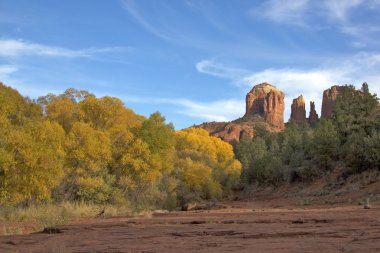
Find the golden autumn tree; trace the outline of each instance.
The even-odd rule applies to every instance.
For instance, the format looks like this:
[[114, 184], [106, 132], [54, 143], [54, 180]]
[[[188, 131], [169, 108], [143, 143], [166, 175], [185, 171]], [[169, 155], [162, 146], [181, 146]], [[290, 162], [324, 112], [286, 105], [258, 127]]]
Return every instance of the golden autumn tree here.
[[133, 110], [124, 107], [123, 103], [120, 99], [108, 96], [97, 98], [94, 96], [89, 96], [79, 103], [79, 107], [82, 113], [82, 117], [83, 121], [89, 124], [96, 129], [109, 129], [113, 127], [118, 125], [122, 125], [126, 128], [130, 129], [134, 128], [139, 127], [144, 119], [144, 117], [135, 114]]
[[110, 170], [112, 174], [116, 176], [116, 184], [120, 193], [127, 202], [134, 202], [145, 206], [153, 204], [154, 200], [157, 196], [157, 184], [158, 180], [162, 175], [160, 161], [158, 157], [152, 154], [147, 143], [137, 137], [129, 130], [121, 125], [110, 128], [108, 132], [110, 136], [112, 155], [112, 161], [110, 165]]
[[59, 95], [52, 94], [50, 93], [45, 96], [40, 96], [37, 100], [40, 105], [44, 107], [45, 115], [50, 119], [59, 123], [65, 130], [67, 132], [69, 131], [74, 123], [80, 120], [81, 116], [80, 117], [81, 113], [79, 109], [78, 102], [89, 97], [94, 96], [87, 91], [82, 90], [82, 91], [70, 88], [63, 93]]
[[64, 152], [63, 146], [64, 140], [64, 131], [57, 123], [53, 123], [45, 120], [46, 121], [29, 123], [23, 127], [13, 127], [2, 133], [2, 141], [0, 149], [0, 177], [1, 197], [3, 202], [10, 203], [19, 203], [25, 201], [33, 201], [37, 202], [50, 199], [52, 189], [57, 186], [63, 176]]
[[0, 83], [0, 202], [4, 204], [16, 204], [22, 202], [39, 202], [50, 199], [51, 195], [51, 191], [59, 182], [63, 174], [64, 151], [63, 146], [65, 136], [62, 128], [57, 124], [43, 118], [42, 113], [42, 108], [29, 99], [23, 97], [16, 91]]
[[176, 132], [176, 144], [177, 156], [176, 169], [182, 184], [182, 195], [188, 195], [188, 197], [184, 196], [184, 199], [193, 197], [196, 198], [211, 198], [213, 197], [220, 198], [224, 192], [228, 192], [239, 180], [241, 172], [241, 163], [234, 158], [234, 153], [231, 145], [215, 137], [211, 137], [207, 131], [199, 128], [190, 128]]
[[70, 192], [71, 198], [81, 200], [99, 203], [105, 202], [109, 199], [112, 192], [111, 183], [112, 185], [113, 178], [108, 171], [108, 165], [111, 160], [111, 153], [110, 140], [108, 134], [100, 130], [93, 129], [89, 124], [82, 122], [76, 122], [73, 125], [67, 137], [66, 144], [66, 169], [67, 176], [64, 182], [63, 181], [65, 191]]

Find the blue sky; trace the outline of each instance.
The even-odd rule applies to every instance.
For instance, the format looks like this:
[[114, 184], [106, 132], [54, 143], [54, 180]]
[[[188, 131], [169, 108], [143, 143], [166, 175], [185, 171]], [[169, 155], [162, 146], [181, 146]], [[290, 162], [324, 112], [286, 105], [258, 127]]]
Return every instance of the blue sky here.
[[146, 116], [158, 110], [178, 129], [204, 122], [232, 120], [244, 114], [246, 93], [257, 83], [270, 82], [286, 93], [285, 121], [289, 118], [291, 100], [302, 93], [307, 101], [314, 100], [319, 114], [323, 90], [335, 84], [351, 83], [358, 87], [366, 80], [373, 92], [380, 93], [380, 13], [380, 0], [270, 0], [266, 1], [222, 0], [68, 0], [64, 1], [52, 0], [0, 0], [0, 81], [19, 90], [22, 94], [33, 98], [50, 93], [60, 93], [70, 87], [88, 90], [99, 96], [110, 95], [122, 99], [126, 106]]

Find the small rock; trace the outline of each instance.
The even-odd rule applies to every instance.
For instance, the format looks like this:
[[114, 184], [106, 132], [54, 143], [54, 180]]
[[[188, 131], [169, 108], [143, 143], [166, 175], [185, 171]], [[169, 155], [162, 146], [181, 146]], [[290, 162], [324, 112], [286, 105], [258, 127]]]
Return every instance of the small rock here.
[[183, 211], [187, 211], [196, 210], [196, 208], [198, 204], [196, 203], [187, 203], [183, 205], [181, 209]]
[[60, 229], [56, 227], [47, 227], [40, 233], [53, 234], [63, 233], [64, 232]]

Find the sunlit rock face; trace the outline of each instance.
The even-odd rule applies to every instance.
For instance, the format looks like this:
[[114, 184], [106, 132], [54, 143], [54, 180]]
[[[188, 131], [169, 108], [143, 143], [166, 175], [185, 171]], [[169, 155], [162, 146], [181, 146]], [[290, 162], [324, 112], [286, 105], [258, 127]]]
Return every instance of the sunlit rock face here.
[[246, 111], [245, 116], [254, 116], [258, 115], [262, 117], [264, 121], [270, 124], [276, 128], [280, 130], [284, 129], [284, 100], [285, 94], [272, 85], [267, 83], [263, 83], [253, 87], [251, 91], [247, 93], [246, 98]]
[[228, 142], [239, 141], [246, 138], [252, 139], [254, 136], [255, 129], [260, 128], [272, 132], [277, 132], [284, 129], [284, 100], [285, 94], [272, 85], [267, 83], [263, 83], [253, 87], [253, 89], [246, 95], [246, 112], [244, 116], [231, 122], [207, 122], [197, 126], [206, 130], [212, 135]]
[[295, 121], [297, 123], [302, 123], [306, 122], [306, 114], [305, 105], [305, 101], [302, 95], [301, 94], [298, 98], [294, 99], [293, 98], [293, 102], [291, 106], [291, 120]]
[[251, 123], [247, 122], [238, 123], [230, 122], [207, 122], [209, 123], [204, 123], [198, 126], [206, 130], [210, 133], [210, 135], [220, 138], [225, 141], [230, 142], [234, 141], [239, 141], [242, 139], [247, 138], [252, 139], [254, 135], [253, 125]]

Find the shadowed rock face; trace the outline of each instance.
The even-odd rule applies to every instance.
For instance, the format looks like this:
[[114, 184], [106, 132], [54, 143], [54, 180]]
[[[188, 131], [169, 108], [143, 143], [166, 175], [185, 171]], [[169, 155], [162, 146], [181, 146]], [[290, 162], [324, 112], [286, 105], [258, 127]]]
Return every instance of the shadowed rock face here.
[[339, 86], [335, 85], [328, 89], [323, 92], [322, 110], [321, 117], [322, 118], [327, 118], [331, 117], [333, 110], [333, 108], [336, 103], [337, 97], [341, 94], [342, 94], [344, 90], [344, 86]]
[[276, 128], [280, 130], [284, 129], [284, 100], [285, 94], [273, 86], [267, 83], [263, 83], [253, 87], [253, 88], [246, 96], [246, 112], [245, 116], [253, 116], [258, 115], [262, 117], [266, 122], [272, 125]]
[[293, 102], [291, 106], [291, 116], [290, 118], [297, 123], [301, 123], [306, 122], [306, 116], [305, 103], [304, 99], [302, 95], [301, 94], [298, 98], [294, 99], [293, 98]]
[[312, 127], [316, 126], [317, 123], [319, 119], [318, 113], [317, 115], [315, 108], [315, 105], [313, 101], [311, 101], [310, 104], [310, 109], [308, 121], [311, 127], [312, 125]]

